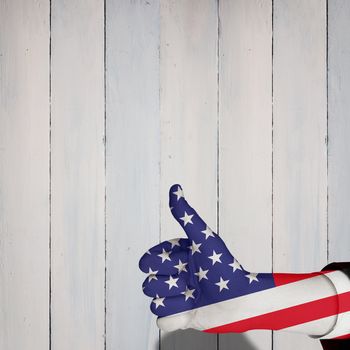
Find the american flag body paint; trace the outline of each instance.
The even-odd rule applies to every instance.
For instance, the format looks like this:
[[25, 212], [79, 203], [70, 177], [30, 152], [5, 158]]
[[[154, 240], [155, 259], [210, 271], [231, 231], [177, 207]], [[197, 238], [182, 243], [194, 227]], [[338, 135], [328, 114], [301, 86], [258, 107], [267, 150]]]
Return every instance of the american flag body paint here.
[[269, 329], [301, 332], [319, 339], [347, 338], [350, 331], [350, 280], [344, 272], [337, 270], [329, 270], [302, 274], [280, 273], [253, 273], [246, 270], [232, 255], [221, 238], [213, 232], [192, 207], [185, 200], [181, 186], [176, 184], [171, 187], [169, 193], [169, 206], [174, 217], [185, 231], [188, 238], [180, 238], [162, 242], [145, 253], [139, 263], [140, 269], [148, 275], [143, 284], [143, 290], [146, 295], [153, 297], [150, 310], [158, 316], [157, 323], [160, 328], [167, 330], [194, 328], [204, 332], [214, 333], [243, 332], [253, 329]]

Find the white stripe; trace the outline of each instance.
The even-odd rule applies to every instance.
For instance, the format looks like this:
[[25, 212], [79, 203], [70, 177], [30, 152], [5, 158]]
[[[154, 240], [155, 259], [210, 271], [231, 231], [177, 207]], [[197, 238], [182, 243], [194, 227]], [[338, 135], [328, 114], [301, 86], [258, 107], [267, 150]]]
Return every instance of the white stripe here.
[[350, 291], [350, 280], [345, 273], [339, 270], [335, 271], [332, 271], [334, 272], [323, 274], [326, 276], [331, 280], [336, 289], [338, 294], [344, 293]]
[[[283, 309], [305, 303], [335, 295], [337, 294], [335, 288], [328, 278], [323, 275], [317, 276], [279, 286], [239, 297], [209, 305], [173, 315], [160, 318], [162, 324], [166, 329], [168, 322], [170, 328], [175, 327], [178, 319], [186, 317], [189, 323], [186, 324], [186, 328], [193, 328], [203, 330], [220, 326], [252, 317]], [[330, 277], [337, 278], [339, 271], [335, 271], [324, 274]]]
[[[330, 339], [344, 335], [349, 334], [350, 332], [350, 312], [347, 312], [334, 315], [294, 326], [285, 328], [282, 330], [293, 332], [298, 332], [306, 334], [313, 334], [314, 330], [327, 325], [328, 324], [334, 324], [333, 328], [325, 335], [311, 336], [312, 338], [323, 339]], [[350, 291], [350, 280], [341, 270], [330, 273], [325, 274], [330, 280], [333, 284], [337, 291], [337, 294], [345, 293]]]
[[284, 328], [283, 331], [293, 332], [297, 332], [305, 334], [311, 334], [314, 329], [319, 327], [320, 321], [324, 325], [330, 324], [336, 320], [337, 320], [336, 326], [332, 332], [327, 333], [327, 335], [321, 336], [311, 336], [312, 338], [321, 339], [330, 339], [349, 334], [350, 332], [350, 311], [335, 315], [316, 320], [308, 322], [298, 325], [290, 327]]
[[[203, 330], [231, 323], [283, 309], [305, 303], [335, 295], [338, 294], [330, 281], [323, 275], [313, 277], [290, 283], [250, 294], [213, 304], [201, 307], [196, 310], [196, 328]], [[338, 271], [325, 274], [328, 275], [337, 275]]]
[[320, 335], [316, 335], [310, 337], [319, 339], [318, 338], [322, 337], [322, 336], [318, 330], [326, 328], [327, 330], [327, 326], [331, 325], [336, 323], [337, 319], [337, 315], [331, 315], [333, 316], [326, 317], [308, 322], [307, 322], [293, 326], [281, 329], [281, 330], [289, 332], [295, 332], [310, 335], [316, 333]]
[[319, 338], [320, 339], [330, 339], [345, 335], [350, 333], [350, 311], [346, 312], [339, 314], [338, 313], [338, 317], [336, 325], [334, 329], [326, 335]]
[[349, 334], [350, 332], [350, 311], [339, 314], [334, 316], [325, 317], [321, 319], [308, 322], [298, 325], [290, 327], [284, 328], [283, 331], [298, 332], [306, 334], [310, 334], [315, 327], [318, 327], [318, 322], [322, 322], [324, 324], [329, 324], [334, 321], [334, 318], [339, 320], [338, 321], [335, 328], [332, 332], [327, 333], [327, 335], [319, 336], [311, 336], [312, 338], [321, 339], [330, 339]]
[[[350, 312], [345, 312], [338, 314], [337, 319], [335, 325], [331, 331], [325, 335], [320, 337], [319, 339], [330, 339], [348, 334], [350, 333]], [[332, 281], [338, 293], [339, 294], [344, 293], [350, 291], [350, 280], [348, 276], [344, 272], [340, 271], [335, 271], [339, 273], [326, 274], [328, 278]]]

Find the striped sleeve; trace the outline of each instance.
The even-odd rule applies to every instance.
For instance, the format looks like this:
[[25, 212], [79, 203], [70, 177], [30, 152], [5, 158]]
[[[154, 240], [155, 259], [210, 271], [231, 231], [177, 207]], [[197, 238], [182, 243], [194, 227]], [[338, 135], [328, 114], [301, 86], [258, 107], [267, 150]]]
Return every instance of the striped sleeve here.
[[350, 262], [334, 262], [324, 267], [321, 271], [335, 271], [335, 273], [329, 274], [325, 274], [331, 281], [337, 291], [338, 301], [338, 306], [337, 319], [332, 329], [326, 334], [318, 338], [320, 341], [324, 350], [341, 350], [350, 349]]

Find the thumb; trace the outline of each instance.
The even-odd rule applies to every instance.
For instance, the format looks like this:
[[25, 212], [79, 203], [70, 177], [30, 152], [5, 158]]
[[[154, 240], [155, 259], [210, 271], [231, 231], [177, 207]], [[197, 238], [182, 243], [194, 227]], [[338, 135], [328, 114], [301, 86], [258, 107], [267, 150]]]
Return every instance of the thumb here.
[[169, 206], [172, 213], [174, 217], [179, 223], [185, 231], [187, 236], [192, 240], [196, 241], [202, 241], [208, 239], [208, 237], [214, 237], [215, 235], [211, 229], [207, 225], [194, 209], [189, 205], [184, 196], [184, 192], [180, 184], [175, 184], [170, 187], [169, 194]]

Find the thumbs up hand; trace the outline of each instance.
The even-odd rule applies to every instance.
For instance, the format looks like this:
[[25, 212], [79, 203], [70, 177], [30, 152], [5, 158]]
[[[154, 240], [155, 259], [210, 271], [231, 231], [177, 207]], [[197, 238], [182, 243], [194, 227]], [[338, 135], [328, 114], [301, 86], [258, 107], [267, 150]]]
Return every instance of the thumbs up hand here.
[[[148, 275], [143, 284], [143, 292], [152, 298], [151, 311], [158, 316], [157, 324], [160, 329], [167, 331], [190, 328], [212, 333], [243, 332], [253, 329], [283, 330], [302, 333], [324, 341], [339, 337], [349, 337], [350, 329], [348, 318], [339, 316], [350, 310], [350, 287], [349, 270], [342, 271], [324, 268], [323, 271], [299, 274], [295, 273], [252, 273], [247, 271], [232, 255], [221, 238], [215, 233], [210, 228], [184, 198], [184, 194], [180, 185], [176, 184], [169, 189], [169, 206], [174, 217], [185, 231], [187, 238], [178, 238], [163, 242], [153, 247], [143, 255], [139, 262], [140, 269]], [[339, 266], [330, 263], [330, 268]]]
[[207, 329], [212, 324], [208, 318], [208, 310], [201, 307], [231, 299], [246, 293], [246, 288], [255, 291], [273, 286], [273, 280], [270, 274], [261, 274], [249, 273], [232, 255], [221, 238], [209, 227], [192, 207], [185, 200], [181, 185], [176, 184], [170, 187], [169, 196], [169, 204], [172, 214], [184, 230], [188, 238], [178, 238], [163, 242], [155, 246], [143, 255], [139, 263], [140, 270], [148, 274], [143, 284], [143, 293], [153, 298], [150, 310], [158, 316], [157, 325], [162, 329], [167, 331], [184, 328]]

